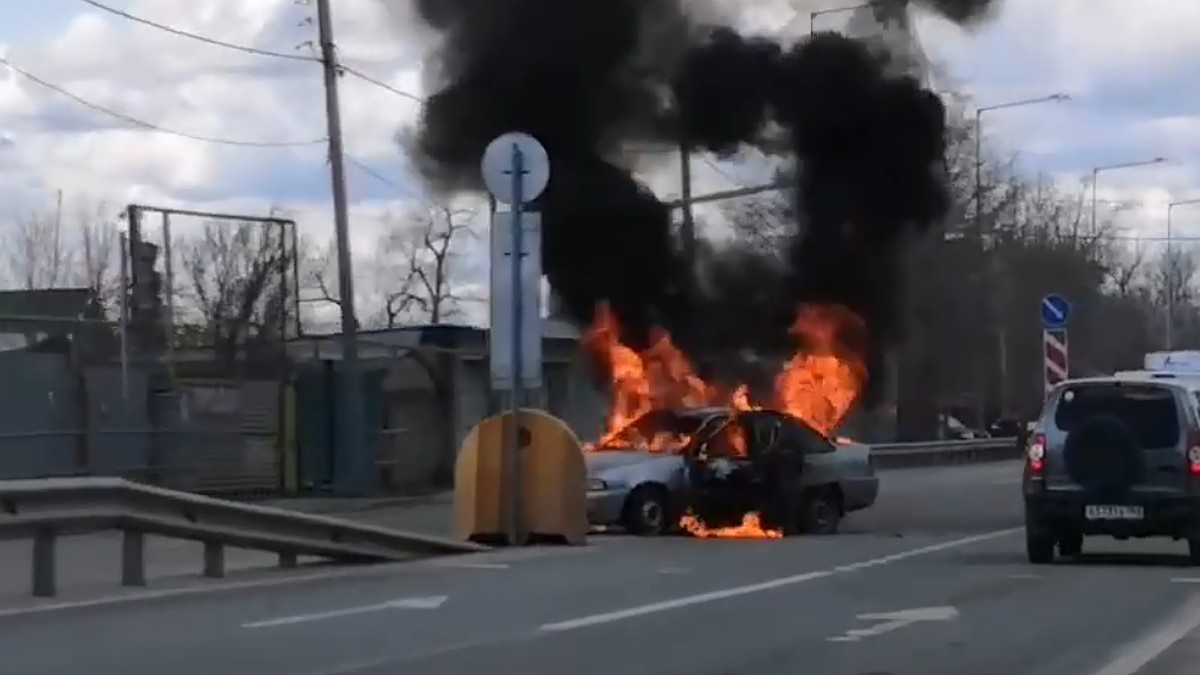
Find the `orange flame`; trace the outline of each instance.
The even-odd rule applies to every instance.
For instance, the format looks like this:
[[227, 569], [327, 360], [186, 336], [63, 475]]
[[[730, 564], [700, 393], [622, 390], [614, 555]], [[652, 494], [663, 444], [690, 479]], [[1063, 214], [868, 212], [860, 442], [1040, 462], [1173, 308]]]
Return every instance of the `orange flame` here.
[[846, 308], [826, 305], [807, 305], [800, 308], [790, 332], [801, 340], [802, 348], [784, 366], [775, 381], [776, 408], [800, 419], [827, 437], [831, 436], [850, 410], [865, 385], [867, 373], [862, 359], [855, 355], [847, 355], [838, 342], [839, 331], [861, 331], [861, 320]]
[[[603, 446], [632, 421], [653, 410], [710, 405], [725, 405], [736, 410], [753, 410], [764, 406], [752, 400], [747, 385], [739, 385], [726, 395], [697, 376], [689, 360], [673, 343], [669, 334], [660, 329], [653, 332], [651, 346], [639, 353], [620, 342], [620, 326], [609, 305], [601, 303], [592, 326], [583, 337], [584, 347], [607, 366], [611, 387], [611, 401], [605, 432], [594, 446]], [[865, 384], [867, 372], [862, 359], [840, 348], [837, 337], [841, 331], [861, 329], [861, 320], [846, 308], [830, 305], [805, 305], [800, 308], [791, 330], [802, 347], [783, 366], [776, 377], [771, 407], [794, 416], [829, 437], [849, 412]]]
[[[673, 343], [667, 330], [656, 329], [651, 336], [651, 346], [639, 353], [621, 343], [619, 323], [607, 304], [600, 304], [592, 326], [582, 338], [586, 349], [601, 359], [608, 369], [611, 384], [612, 400], [607, 418], [606, 431], [596, 443], [585, 444], [585, 448], [605, 447], [618, 441], [631, 440], [618, 437], [629, 423], [653, 410], [710, 405], [716, 398], [716, 391], [696, 375], [690, 361]], [[664, 432], [640, 440], [640, 444], [655, 452], [676, 451], [685, 445], [688, 439]]]
[[[667, 431], [630, 432], [627, 425], [648, 412], [719, 404], [735, 410], [755, 410], [764, 406], [752, 399], [748, 385], [723, 390], [700, 379], [686, 356], [673, 344], [670, 334], [660, 328], [652, 333], [650, 346], [639, 353], [620, 342], [620, 325], [608, 304], [599, 305], [592, 327], [584, 334], [583, 346], [606, 367], [612, 391], [605, 431], [595, 443], [584, 444], [586, 449], [632, 446], [656, 452], [675, 452], [687, 446], [688, 436]], [[847, 308], [831, 305], [807, 305], [800, 307], [791, 330], [798, 343], [798, 349], [782, 367], [775, 378], [770, 407], [794, 416], [830, 438], [860, 395], [866, 380], [867, 370], [861, 358], [843, 347], [839, 339], [847, 332], [862, 332], [861, 320]], [[758, 514], [749, 513], [740, 527], [708, 529], [700, 520], [688, 514], [680, 523], [684, 530], [700, 537], [775, 537], [761, 526]], [[729, 440], [734, 454], [745, 455], [748, 446], [737, 428], [727, 427], [736, 434]]]
[[781, 530], [765, 528], [758, 513], [751, 512], [744, 515], [741, 525], [715, 528], [709, 528], [702, 520], [690, 513], [683, 516], [680, 523], [682, 529], [695, 538], [772, 539], [780, 539], [783, 535]]

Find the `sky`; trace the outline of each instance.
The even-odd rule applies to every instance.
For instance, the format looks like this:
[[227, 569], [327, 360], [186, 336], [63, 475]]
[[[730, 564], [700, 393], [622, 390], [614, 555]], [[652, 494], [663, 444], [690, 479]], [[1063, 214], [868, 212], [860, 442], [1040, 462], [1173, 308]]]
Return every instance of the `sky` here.
[[[0, 6], [0, 55], [11, 65], [84, 100], [149, 124], [139, 126], [96, 111], [0, 64], [0, 200], [0, 233], [24, 212], [47, 208], [61, 191], [67, 204], [138, 203], [264, 215], [274, 206], [298, 220], [303, 234], [321, 241], [332, 236], [332, 218], [321, 73], [314, 57], [315, 10], [311, 2], [282, 0], [108, 0], [103, 4], [155, 22], [227, 42], [300, 57], [287, 59], [258, 56], [190, 40], [101, 11], [80, 0], [5, 0]], [[1101, 172], [1097, 190], [1101, 200], [1131, 202], [1120, 223], [1133, 235], [1163, 237], [1168, 202], [1200, 198], [1200, 39], [1200, 3], [1188, 0], [1007, 0], [992, 19], [967, 31], [920, 14], [917, 23], [923, 49], [935, 65], [937, 87], [973, 108], [1062, 93], [1071, 100], [990, 112], [984, 116], [987, 142], [1002, 153], [1015, 154], [1023, 172], [1048, 174], [1075, 190], [1094, 167], [1164, 157], [1163, 165]], [[406, 0], [338, 0], [333, 3], [336, 42], [344, 64], [388, 86], [384, 88], [351, 75], [341, 78], [341, 104], [347, 155], [353, 249], [357, 260], [370, 256], [389, 215], [421, 202], [426, 194], [394, 137], [416, 119], [423, 90], [421, 65], [432, 39], [414, 26]], [[846, 4], [832, 0], [729, 0], [752, 25], [807, 29], [810, 9]], [[753, 161], [725, 163], [702, 157], [695, 162], [696, 193], [760, 182], [767, 169]], [[645, 177], [662, 198], [677, 196], [680, 184], [672, 166], [662, 166]], [[1200, 205], [1175, 209], [1176, 235], [1200, 237]], [[191, 139], [148, 126], [204, 137], [289, 147], [246, 147]], [[836, 13], [819, 16], [819, 29], [840, 29], [846, 19]]]

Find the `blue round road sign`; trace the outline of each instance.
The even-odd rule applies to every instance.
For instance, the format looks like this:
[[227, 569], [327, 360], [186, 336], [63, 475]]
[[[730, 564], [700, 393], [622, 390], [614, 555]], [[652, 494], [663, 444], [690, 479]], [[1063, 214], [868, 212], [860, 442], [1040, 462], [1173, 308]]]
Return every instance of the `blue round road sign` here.
[[1057, 294], [1049, 294], [1043, 297], [1040, 306], [1040, 310], [1043, 326], [1046, 328], [1060, 328], [1066, 325], [1071, 311], [1071, 305], [1065, 298]]

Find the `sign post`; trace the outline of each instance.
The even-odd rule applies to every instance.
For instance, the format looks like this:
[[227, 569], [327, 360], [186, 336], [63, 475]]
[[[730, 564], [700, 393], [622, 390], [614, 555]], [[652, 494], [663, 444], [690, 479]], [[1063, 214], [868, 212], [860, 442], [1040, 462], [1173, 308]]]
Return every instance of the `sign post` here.
[[540, 388], [542, 332], [540, 325], [540, 213], [525, 210], [526, 204], [541, 195], [549, 181], [549, 160], [545, 148], [532, 136], [515, 132], [502, 135], [489, 144], [482, 159], [482, 173], [486, 186], [498, 203], [508, 204], [508, 212], [493, 212], [492, 235], [489, 353], [492, 388], [497, 391], [508, 391], [511, 422], [505, 445], [503, 462], [506, 491], [506, 533], [509, 545], [522, 544], [520, 490], [520, 454], [526, 432], [522, 429], [521, 414], [525, 388]]
[[1071, 311], [1071, 305], [1063, 296], [1056, 294], [1048, 294], [1041, 299], [1040, 308], [1043, 330], [1042, 346], [1044, 361], [1043, 365], [1044, 385], [1044, 392], [1047, 396], [1055, 386], [1069, 378], [1069, 340], [1067, 324]]

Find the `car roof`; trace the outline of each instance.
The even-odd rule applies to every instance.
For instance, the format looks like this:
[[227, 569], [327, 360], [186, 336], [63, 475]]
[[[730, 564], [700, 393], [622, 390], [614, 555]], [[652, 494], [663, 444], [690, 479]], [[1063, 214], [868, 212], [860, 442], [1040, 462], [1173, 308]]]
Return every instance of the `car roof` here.
[[1193, 391], [1200, 390], [1200, 373], [1145, 370], [1134, 370], [1132, 371], [1119, 371], [1113, 376], [1121, 379], [1147, 381], [1162, 381], [1175, 382]]
[[1128, 374], [1070, 379], [1059, 384], [1061, 390], [1072, 386], [1094, 384], [1125, 384], [1152, 385], [1161, 386], [1188, 393], [1200, 390], [1200, 381], [1169, 377], [1159, 377], [1148, 374], [1144, 376], [1132, 376]]

